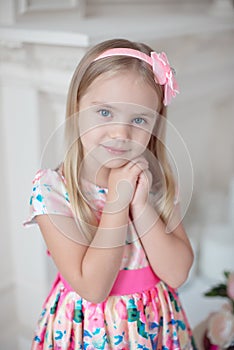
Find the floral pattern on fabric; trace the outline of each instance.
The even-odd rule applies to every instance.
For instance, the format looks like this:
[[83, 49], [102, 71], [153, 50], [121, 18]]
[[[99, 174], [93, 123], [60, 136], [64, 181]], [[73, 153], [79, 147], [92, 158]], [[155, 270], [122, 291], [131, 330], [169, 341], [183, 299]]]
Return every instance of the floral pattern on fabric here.
[[[75, 292], [66, 288], [58, 275], [43, 306], [43, 310], [39, 319], [31, 350], [68, 349], [75, 350], [79, 349], [92, 350], [96, 349], [109, 350], [133, 350], [138, 349], [149, 350], [153, 349], [168, 350], [191, 350], [196, 348], [193, 342], [192, 333], [177, 292], [162, 281], [158, 282], [153, 288], [132, 294], [119, 296], [111, 295], [103, 302], [96, 304], [90, 302], [81, 297]], [[55, 213], [67, 216], [72, 216], [64, 178], [57, 172], [50, 169], [38, 171], [33, 183], [33, 188], [30, 203], [30, 217], [24, 225], [32, 224], [36, 215], [49, 214]], [[139, 269], [149, 265], [147, 258], [139, 239], [132, 239], [133, 231], [131, 227], [128, 237], [131, 237], [131, 244], [127, 238], [121, 269]], [[101, 210], [105, 202], [106, 190], [87, 182], [86, 193]]]

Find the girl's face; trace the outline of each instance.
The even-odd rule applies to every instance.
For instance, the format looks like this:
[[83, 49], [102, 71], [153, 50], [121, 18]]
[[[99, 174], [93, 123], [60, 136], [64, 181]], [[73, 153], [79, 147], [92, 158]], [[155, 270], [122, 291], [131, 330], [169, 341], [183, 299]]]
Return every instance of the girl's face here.
[[159, 101], [156, 91], [140, 77], [137, 73], [129, 71], [115, 73], [113, 76], [108, 73], [103, 74], [95, 80], [89, 87], [85, 95], [80, 99], [79, 108], [79, 123], [80, 137], [84, 152], [84, 161], [96, 163], [99, 167], [114, 168], [122, 166], [131, 160], [139, 156], [143, 153], [147, 146], [156, 121]]

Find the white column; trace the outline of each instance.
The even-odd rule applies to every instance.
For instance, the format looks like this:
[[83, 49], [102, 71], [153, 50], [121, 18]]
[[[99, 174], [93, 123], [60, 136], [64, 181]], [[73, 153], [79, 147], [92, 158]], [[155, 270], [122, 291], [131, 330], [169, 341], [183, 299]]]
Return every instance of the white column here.
[[[1, 310], [0, 319], [0, 343], [2, 348], [7, 349], [10, 343], [12, 348], [16, 348], [16, 343], [15, 339], [9, 340], [10, 333], [16, 328], [16, 311], [15, 288], [14, 280], [15, 280], [12, 258], [12, 243], [10, 233], [10, 216], [8, 210], [9, 206], [8, 189], [6, 185], [5, 159], [5, 152], [4, 137], [2, 125], [3, 122], [2, 117], [2, 102], [0, 105], [0, 157], [1, 161], [0, 172], [0, 217], [1, 229], [0, 238], [1, 242], [0, 247], [0, 255], [1, 259], [0, 270], [0, 306]], [[2, 96], [0, 88], [0, 101]]]
[[31, 189], [31, 182], [38, 167], [39, 161], [39, 132], [38, 99], [36, 90], [26, 84], [20, 83], [15, 80], [11, 80], [8, 84], [4, 82], [2, 89], [2, 114], [3, 118], [2, 133], [4, 134], [5, 150], [5, 157], [4, 172], [6, 176], [5, 193], [7, 197], [7, 234], [11, 236], [14, 274], [14, 282], [16, 286], [16, 298], [18, 319], [23, 330], [30, 332], [34, 327], [40, 312], [42, 303], [48, 291], [45, 264], [45, 247], [38, 229], [35, 227], [26, 229], [22, 226], [22, 222], [28, 217], [29, 200]]
[[0, 24], [3, 25], [9, 25], [15, 23], [15, 14], [16, 10], [15, 8], [16, 4], [16, 1], [14, 0], [10, 0], [4, 1], [6, 0], [1, 0], [0, 3]]

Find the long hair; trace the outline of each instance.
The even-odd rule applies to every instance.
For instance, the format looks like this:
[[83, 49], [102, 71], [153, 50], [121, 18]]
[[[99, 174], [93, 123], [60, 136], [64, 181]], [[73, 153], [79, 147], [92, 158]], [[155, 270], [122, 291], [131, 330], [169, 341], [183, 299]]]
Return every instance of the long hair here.
[[67, 99], [66, 119], [67, 123], [66, 130], [66, 137], [69, 144], [63, 166], [63, 170], [66, 181], [68, 193], [72, 210], [76, 219], [80, 226], [84, 235], [91, 241], [93, 233], [97, 226], [97, 220], [92, 209], [85, 199], [80, 188], [79, 178], [79, 174], [84, 156], [82, 144], [79, 137], [78, 123], [77, 118], [79, 111], [79, 102], [81, 98], [87, 91], [92, 82], [104, 73], [108, 72], [112, 73], [130, 71], [135, 71], [144, 78], [145, 82], [154, 88], [159, 98], [159, 108], [158, 112], [159, 116], [155, 125], [155, 132], [152, 133], [147, 149], [157, 160], [160, 167], [161, 175], [161, 179], [153, 175], [153, 187], [157, 189], [157, 193], [161, 193], [157, 200], [156, 206], [160, 216], [164, 223], [167, 223], [172, 212], [175, 193], [175, 185], [173, 176], [168, 159], [165, 145], [166, 123], [166, 108], [163, 104], [163, 87], [155, 82], [155, 77], [150, 65], [136, 58], [123, 56], [115, 56], [103, 58], [95, 61], [95, 58], [108, 49], [115, 48], [129, 48], [141, 51], [149, 55], [152, 49], [145, 44], [132, 42], [124, 39], [112, 39], [99, 44], [90, 49], [81, 60], [75, 71], [71, 81]]

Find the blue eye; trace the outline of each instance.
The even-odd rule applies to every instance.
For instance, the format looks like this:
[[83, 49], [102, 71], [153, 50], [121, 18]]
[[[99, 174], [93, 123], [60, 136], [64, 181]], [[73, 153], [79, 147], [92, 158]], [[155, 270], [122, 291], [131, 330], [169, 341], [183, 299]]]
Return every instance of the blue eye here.
[[146, 123], [146, 120], [140, 117], [136, 117], [138, 118], [134, 118], [134, 123], [138, 125], [141, 125]]
[[101, 109], [97, 111], [99, 112], [98, 113], [103, 117], [110, 117], [111, 116], [111, 112], [109, 110], [105, 109]]

